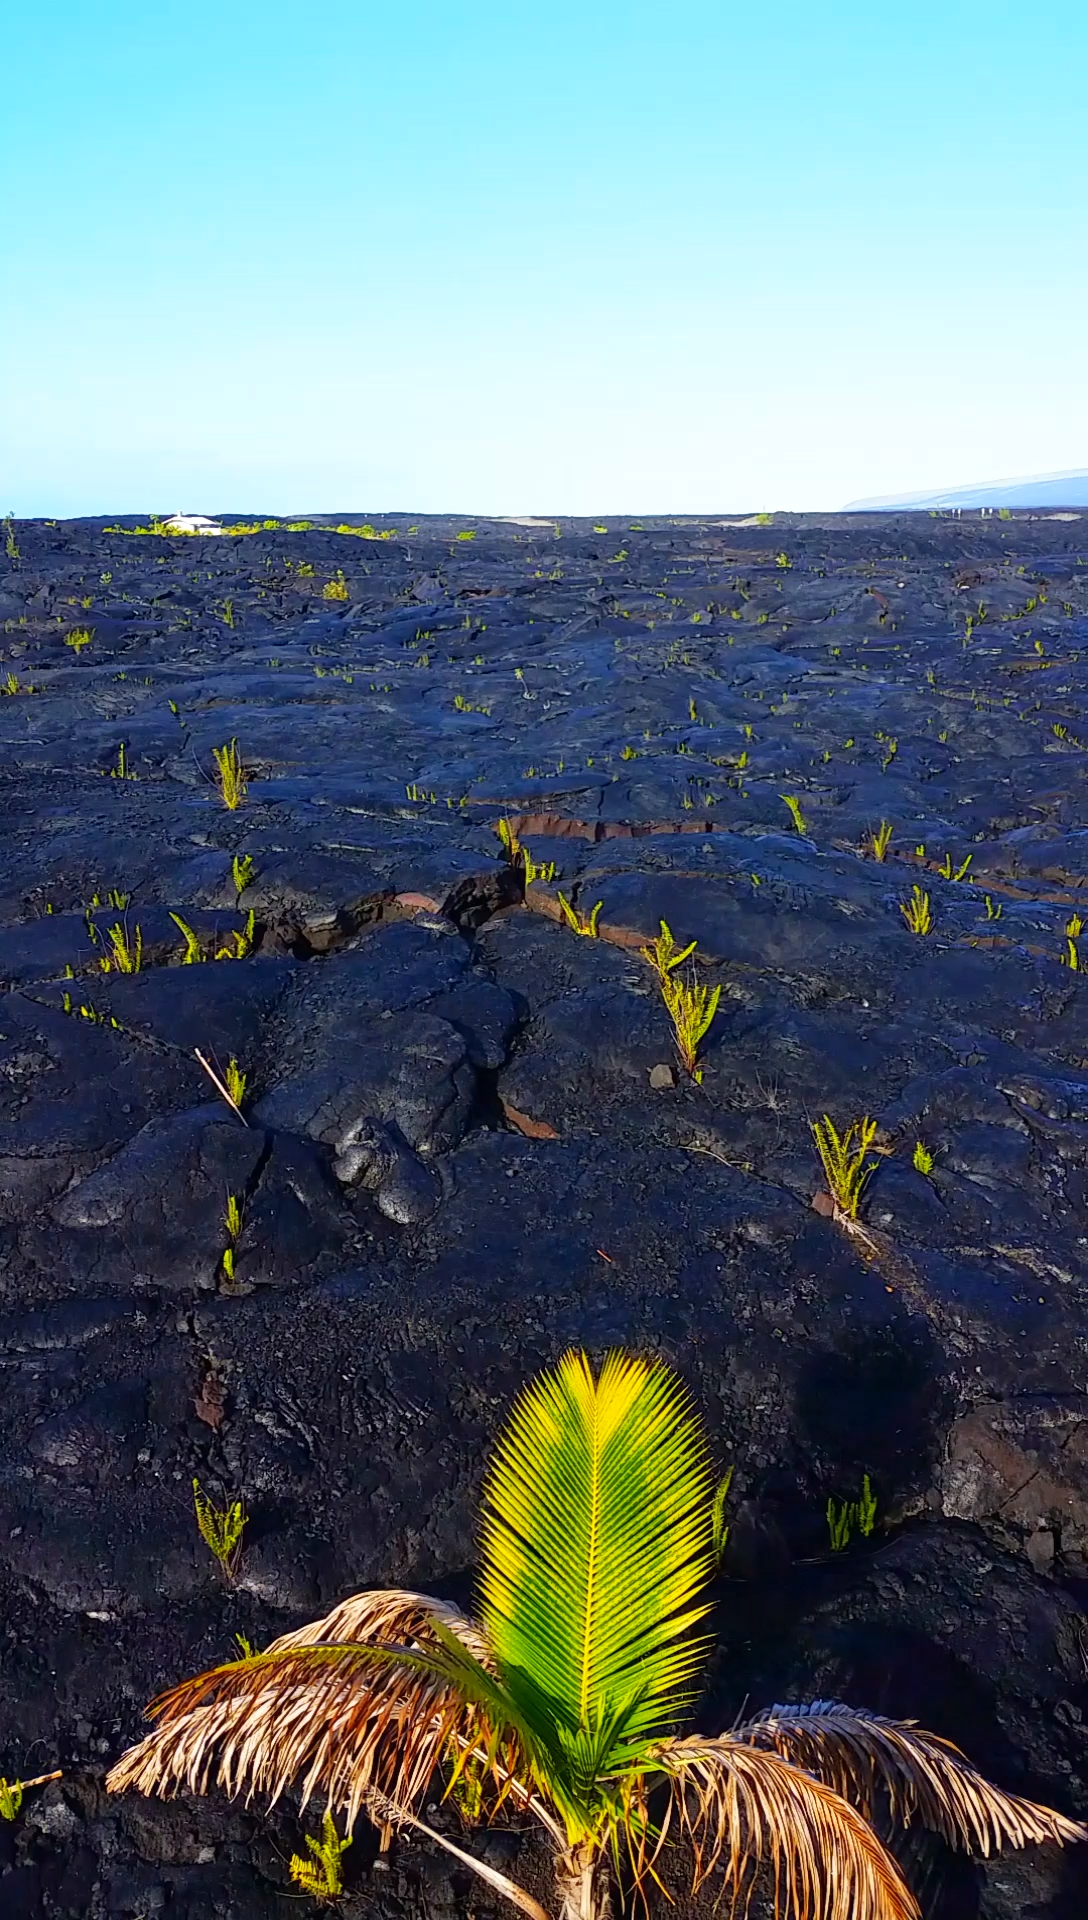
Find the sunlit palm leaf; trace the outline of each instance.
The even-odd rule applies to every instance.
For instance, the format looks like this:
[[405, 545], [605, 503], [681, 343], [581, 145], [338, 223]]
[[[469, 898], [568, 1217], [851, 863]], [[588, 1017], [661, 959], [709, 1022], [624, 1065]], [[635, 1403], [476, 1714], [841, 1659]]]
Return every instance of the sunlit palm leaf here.
[[1088, 1829], [1049, 1809], [1000, 1790], [974, 1770], [954, 1745], [918, 1727], [832, 1702], [816, 1701], [802, 1705], [774, 1706], [735, 1730], [737, 1739], [781, 1755], [818, 1776], [869, 1816], [875, 1799], [886, 1793], [892, 1820], [906, 1826], [914, 1817], [952, 1844], [986, 1856], [1007, 1844], [1014, 1847], [1045, 1840], [1067, 1841], [1088, 1839]]
[[670, 1838], [681, 1837], [693, 1847], [695, 1862], [694, 1889], [714, 1873], [722, 1876], [723, 1894], [733, 1907], [746, 1905], [761, 1867], [768, 1869], [775, 1889], [775, 1911], [794, 1920], [920, 1920], [919, 1909], [894, 1862], [860, 1814], [827, 1785], [777, 1756], [724, 1735], [711, 1739], [692, 1738], [661, 1743], [655, 1764], [669, 1777], [672, 1791], [661, 1820], [655, 1848], [640, 1862], [644, 1876], [654, 1871]]
[[477, 1698], [502, 1699], [483, 1661], [492, 1662], [486, 1640], [475, 1625], [442, 1601], [410, 1593], [387, 1591], [353, 1596], [320, 1621], [282, 1637], [262, 1654], [220, 1666], [181, 1684], [151, 1704], [159, 1725], [112, 1769], [108, 1787], [169, 1795], [183, 1788], [203, 1793], [214, 1780], [231, 1795], [265, 1793], [273, 1801], [298, 1780], [304, 1801], [320, 1787], [331, 1806], [345, 1809], [348, 1827], [374, 1793], [410, 1808], [422, 1795], [452, 1745], [488, 1752], [506, 1775], [521, 1769], [517, 1741], [504, 1713], [484, 1714]]
[[499, 1442], [485, 1494], [482, 1589], [484, 1625], [504, 1683], [545, 1746], [566, 1755], [575, 1773], [591, 1774], [620, 1765], [648, 1735], [662, 1732], [681, 1706], [704, 1649], [689, 1630], [708, 1611], [701, 1595], [712, 1572], [711, 1471], [702, 1436], [682, 1385], [666, 1368], [616, 1353], [608, 1356], [596, 1380], [584, 1354], [570, 1353], [521, 1397]]

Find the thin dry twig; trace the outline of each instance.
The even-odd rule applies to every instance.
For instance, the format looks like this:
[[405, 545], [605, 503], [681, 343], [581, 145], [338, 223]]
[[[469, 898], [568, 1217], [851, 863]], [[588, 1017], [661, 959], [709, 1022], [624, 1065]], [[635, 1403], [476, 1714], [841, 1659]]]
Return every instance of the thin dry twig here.
[[249, 1125], [238, 1103], [231, 1094], [222, 1078], [199, 1049], [194, 1049], [196, 1058], [223, 1098], [241, 1121], [245, 1127]]

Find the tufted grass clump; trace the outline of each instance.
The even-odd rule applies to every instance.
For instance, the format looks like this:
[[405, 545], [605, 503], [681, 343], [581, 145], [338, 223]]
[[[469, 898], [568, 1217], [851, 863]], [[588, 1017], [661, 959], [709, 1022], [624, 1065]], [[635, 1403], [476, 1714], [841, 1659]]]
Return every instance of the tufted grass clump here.
[[241, 1552], [241, 1542], [247, 1518], [241, 1499], [230, 1500], [225, 1508], [218, 1508], [201, 1488], [198, 1479], [193, 1478], [194, 1505], [197, 1524], [201, 1537], [218, 1562], [228, 1582], [233, 1582]]
[[213, 758], [216, 764], [220, 795], [224, 805], [230, 810], [238, 810], [248, 790], [242, 758], [239, 752], [236, 737], [232, 739], [227, 745], [213, 749]]
[[64, 643], [78, 656], [82, 649], [90, 645], [94, 636], [93, 630], [85, 626], [81, 626], [72, 629], [64, 638]]
[[911, 933], [920, 936], [932, 933], [933, 923], [929, 894], [916, 884], [913, 888], [910, 901], [900, 905], [900, 911]]
[[877, 1129], [877, 1122], [867, 1116], [852, 1123], [841, 1136], [827, 1114], [812, 1124], [812, 1130], [836, 1212], [849, 1221], [857, 1221], [862, 1194], [878, 1162], [866, 1159]]

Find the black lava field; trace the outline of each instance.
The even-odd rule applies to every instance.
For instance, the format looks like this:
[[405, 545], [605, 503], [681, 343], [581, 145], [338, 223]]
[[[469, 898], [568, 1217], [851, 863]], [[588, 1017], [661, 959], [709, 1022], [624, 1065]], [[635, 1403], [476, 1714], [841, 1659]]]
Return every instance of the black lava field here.
[[[660, 1352], [687, 1378], [732, 1491], [702, 1727], [728, 1727], [743, 1707], [821, 1696], [921, 1720], [1007, 1788], [1088, 1815], [1088, 512], [570, 521], [322, 518], [200, 537], [85, 521], [8, 523], [0, 589], [0, 1773], [64, 1773], [0, 1827], [3, 1920], [290, 1920], [304, 1911], [287, 1864], [318, 1823], [311, 1808], [107, 1797], [103, 1781], [162, 1687], [302, 1623], [365, 1586], [409, 1586], [472, 1603], [477, 1503], [490, 1443], [519, 1387], [571, 1345]], [[930, 1920], [1072, 1920], [1088, 1911], [1088, 1846], [964, 1863], [919, 1842], [902, 1855]], [[491, 1920], [505, 1910], [446, 1854], [405, 1836], [383, 1858], [363, 1822], [345, 1859], [347, 1920]], [[720, 1004], [687, 1073], [645, 947], [666, 923]], [[857, 1226], [833, 1213], [811, 1127], [877, 1123]], [[193, 1477], [217, 1503], [242, 1498], [249, 1518], [233, 1586], [196, 1529]], [[547, 1867], [513, 1825], [464, 1843], [542, 1889]], [[831, 1552], [827, 1502], [858, 1499], [866, 1474], [878, 1504], [874, 1530]], [[225, 806], [215, 756], [236, 741], [246, 790]], [[924, 897], [932, 926], [914, 933], [903, 910]]]

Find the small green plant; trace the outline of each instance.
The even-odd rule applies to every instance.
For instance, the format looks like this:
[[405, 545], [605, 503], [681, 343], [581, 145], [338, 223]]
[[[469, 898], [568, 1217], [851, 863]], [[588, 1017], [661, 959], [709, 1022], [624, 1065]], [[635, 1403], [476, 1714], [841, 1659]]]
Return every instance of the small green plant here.
[[20, 559], [20, 551], [16, 535], [13, 515], [9, 513], [4, 520], [5, 550], [7, 557], [13, 565], [18, 563]]
[[250, 909], [247, 915], [244, 929], [235, 929], [225, 936], [224, 944], [215, 949], [215, 960], [220, 961], [242, 959], [248, 956], [252, 950], [255, 934], [255, 910]]
[[72, 629], [64, 638], [64, 643], [78, 656], [82, 649], [91, 644], [93, 637], [93, 630], [85, 626], [81, 626]]
[[432, 790], [425, 790], [414, 781], [407, 784], [405, 789], [407, 798], [416, 802], [426, 802], [435, 803], [437, 798], [436, 793]]
[[247, 1125], [241, 1104], [245, 1093], [247, 1078], [232, 1055], [224, 1077], [200, 1049], [194, 1049], [195, 1057], [221, 1096], [233, 1110], [243, 1125]]
[[309, 578], [313, 577], [315, 573], [315, 569], [312, 563], [305, 561], [300, 561], [297, 565], [295, 570], [298, 577]]
[[193, 1478], [194, 1505], [198, 1529], [202, 1538], [218, 1562], [228, 1581], [233, 1581], [240, 1556], [242, 1537], [247, 1520], [242, 1500], [231, 1500], [224, 1509], [217, 1507], [201, 1489], [198, 1479]]
[[457, 541], [464, 542], [475, 540], [476, 535], [476, 531], [474, 530], [461, 530], [456, 535]]
[[881, 769], [885, 773], [898, 753], [898, 741], [895, 737], [887, 736], [884, 741], [884, 752], [881, 762]]
[[924, 1176], [928, 1176], [932, 1172], [934, 1164], [934, 1154], [920, 1140], [915, 1143], [912, 1156], [912, 1164], [915, 1170]]
[[781, 551], [775, 555], [775, 563], [777, 568], [781, 570], [789, 570], [793, 564], [786, 551]]
[[561, 890], [557, 895], [565, 923], [577, 934], [587, 937], [599, 938], [598, 920], [604, 902], [599, 900], [594, 906], [588, 918], [583, 917], [580, 912], [573, 907]]
[[323, 589], [323, 598], [329, 601], [344, 602], [350, 598], [349, 590], [342, 570], [338, 569], [332, 579], [327, 582]]
[[772, 513], [764, 512], [760, 512], [755, 517], [756, 524], [762, 527], [768, 527], [772, 525], [774, 517]]
[[124, 781], [129, 780], [134, 780], [138, 777], [128, 764], [125, 742], [121, 742], [118, 748], [117, 764], [110, 771], [110, 777]]
[[[322, 1827], [322, 1838], [318, 1840], [308, 1835], [304, 1837], [311, 1859], [293, 1853], [290, 1863], [291, 1880], [318, 1901], [328, 1902], [340, 1898], [344, 1889], [341, 1857], [352, 1843], [350, 1837], [340, 1839], [333, 1816], [326, 1810]], [[474, 537], [459, 533], [458, 539]]]
[[1081, 916], [1074, 914], [1065, 925], [1066, 949], [1063, 962], [1070, 970], [1080, 972], [1081, 968], [1078, 943], [1084, 924]]
[[6, 1778], [0, 1776], [0, 1818], [13, 1823], [21, 1808], [25, 1792], [32, 1788], [48, 1784], [62, 1777], [61, 1769], [27, 1780], [18, 1779], [9, 1783]]
[[884, 863], [893, 835], [893, 828], [889, 821], [882, 819], [879, 828], [869, 832], [864, 843], [864, 850], [871, 858], [880, 863]]
[[233, 601], [231, 598], [226, 598], [221, 613], [222, 623], [232, 630], [235, 625], [235, 619]]
[[876, 1120], [866, 1117], [853, 1122], [841, 1136], [827, 1114], [812, 1124], [812, 1130], [836, 1212], [851, 1221], [857, 1221], [862, 1194], [878, 1162], [868, 1160], [867, 1156], [877, 1129]]
[[233, 738], [227, 745], [213, 749], [213, 758], [217, 767], [219, 790], [224, 806], [235, 811], [246, 797], [247, 785], [242, 759], [237, 746], [237, 740]]
[[686, 982], [671, 974], [661, 981], [662, 995], [671, 1018], [678, 1047], [683, 1064], [694, 1080], [701, 1085], [704, 1070], [698, 1065], [698, 1047], [713, 1022], [721, 996], [721, 985], [715, 985], [712, 989], [700, 984]]
[[41, 690], [33, 684], [22, 684], [14, 672], [9, 670], [4, 682], [0, 684], [0, 693], [10, 696], [22, 695], [33, 695]]
[[872, 1535], [877, 1513], [877, 1502], [871, 1487], [870, 1477], [867, 1473], [863, 1479], [863, 1491], [859, 1502], [841, 1501], [832, 1496], [827, 1503], [827, 1521], [832, 1552], [845, 1551], [856, 1528], [865, 1537]]
[[529, 884], [536, 880], [550, 882], [555, 879], [557, 871], [556, 861], [536, 862], [527, 850], [523, 850], [523, 869], [525, 884]]
[[734, 1476], [734, 1467], [730, 1466], [719, 1483], [715, 1493], [712, 1508], [712, 1543], [715, 1560], [720, 1564], [728, 1540], [730, 1529], [724, 1518], [725, 1509]]
[[1005, 521], [1010, 521], [1013, 517], [1011, 509], [1006, 507], [998, 508], [998, 519]]
[[662, 920], [660, 924], [660, 934], [652, 943], [640, 949], [640, 956], [646, 960], [661, 980], [694, 954], [697, 944], [694, 940], [682, 949], [678, 949], [668, 923]]
[[951, 855], [946, 853], [943, 860], [939, 866], [938, 871], [942, 877], [959, 882], [965, 878], [973, 860], [973, 855], [968, 854], [959, 866], [953, 867]]
[[626, 745], [622, 748], [620, 758], [626, 762], [632, 760], [638, 756], [637, 750], [632, 746]]
[[931, 933], [933, 924], [929, 894], [916, 884], [913, 888], [910, 902], [900, 904], [900, 910], [911, 933], [918, 935], [927, 935]]
[[243, 1222], [242, 1208], [235, 1193], [229, 1193], [227, 1199], [227, 1204], [224, 1219], [228, 1243], [224, 1249], [221, 1258], [221, 1265], [224, 1274], [229, 1281], [233, 1281], [235, 1270], [235, 1245], [240, 1235]]
[[185, 965], [198, 963], [203, 960], [203, 954], [199, 938], [191, 927], [176, 913], [171, 911], [170, 916], [181, 932], [185, 941], [185, 950], [182, 961]]
[[806, 835], [808, 831], [807, 822], [798, 796], [783, 794], [779, 796], [789, 811], [796, 831], [801, 835]]
[[253, 881], [255, 870], [253, 858], [248, 853], [242, 856], [235, 854], [232, 860], [232, 878], [236, 893], [239, 897]]
[[228, 1062], [225, 1078], [226, 1087], [231, 1101], [240, 1111], [245, 1094], [247, 1082], [247, 1075], [240, 1067], [235, 1057], [231, 1056]]
[[1001, 918], [1003, 911], [1003, 907], [1000, 903], [995, 907], [991, 897], [988, 893], [984, 895], [984, 902], [986, 910], [986, 917], [987, 921], [992, 921]]
[[[135, 928], [131, 940], [127, 929], [122, 923], [116, 923], [107, 932], [108, 950], [99, 957], [99, 966], [104, 973], [117, 972], [125, 974], [135, 974], [142, 970], [142, 933], [139, 924]], [[97, 930], [92, 922], [88, 921], [88, 930], [92, 931], [92, 936], [97, 942]]]
[[496, 823], [495, 829], [511, 866], [518, 866], [524, 857], [520, 839], [514, 826], [505, 816]]

